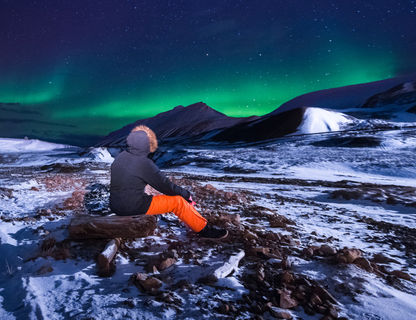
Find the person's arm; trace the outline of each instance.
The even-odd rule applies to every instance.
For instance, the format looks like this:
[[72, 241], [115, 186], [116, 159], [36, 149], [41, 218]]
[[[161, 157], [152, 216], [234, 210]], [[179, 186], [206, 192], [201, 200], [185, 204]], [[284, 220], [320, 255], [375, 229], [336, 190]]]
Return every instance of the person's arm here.
[[150, 160], [146, 161], [146, 165], [143, 175], [144, 181], [160, 192], [167, 195], [178, 195], [182, 196], [185, 200], [189, 201], [191, 195], [189, 191], [171, 182], [168, 177], [166, 177], [164, 173], [160, 171], [160, 169]]

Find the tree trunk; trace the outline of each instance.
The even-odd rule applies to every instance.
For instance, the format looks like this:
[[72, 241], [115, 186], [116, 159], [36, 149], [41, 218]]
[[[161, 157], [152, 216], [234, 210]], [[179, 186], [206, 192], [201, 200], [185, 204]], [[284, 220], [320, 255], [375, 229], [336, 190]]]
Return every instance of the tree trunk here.
[[153, 216], [140, 215], [132, 216], [107, 216], [103, 217], [99, 216], [95, 216], [83, 215], [84, 216], [73, 217], [69, 226], [69, 237], [74, 240], [93, 239], [104, 239], [127, 238], [136, 238], [145, 237], [153, 234], [157, 224], [157, 219]]

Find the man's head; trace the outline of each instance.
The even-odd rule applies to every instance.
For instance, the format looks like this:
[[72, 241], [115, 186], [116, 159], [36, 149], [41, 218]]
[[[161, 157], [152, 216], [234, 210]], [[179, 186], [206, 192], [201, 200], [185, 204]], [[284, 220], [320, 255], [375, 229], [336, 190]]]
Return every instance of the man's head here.
[[130, 133], [132, 133], [138, 131], [144, 131], [149, 139], [150, 149], [150, 153], [154, 153], [158, 147], [158, 143], [156, 135], [153, 130], [152, 130], [148, 127], [144, 125], [138, 125], [132, 129]]

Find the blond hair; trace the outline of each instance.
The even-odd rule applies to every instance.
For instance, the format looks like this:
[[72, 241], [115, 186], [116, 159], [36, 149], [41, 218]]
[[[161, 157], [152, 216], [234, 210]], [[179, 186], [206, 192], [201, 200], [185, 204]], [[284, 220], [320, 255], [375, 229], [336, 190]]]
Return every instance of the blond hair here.
[[152, 130], [148, 127], [144, 125], [138, 125], [131, 130], [131, 132], [140, 131], [144, 131], [147, 135], [149, 139], [150, 147], [150, 151], [151, 153], [155, 152], [158, 147], [158, 143], [156, 135], [153, 130]]

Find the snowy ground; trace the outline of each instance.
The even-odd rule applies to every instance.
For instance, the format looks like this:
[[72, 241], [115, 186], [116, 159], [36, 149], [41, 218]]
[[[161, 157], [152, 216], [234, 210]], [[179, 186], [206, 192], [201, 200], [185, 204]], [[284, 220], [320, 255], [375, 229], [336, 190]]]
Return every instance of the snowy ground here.
[[[416, 167], [416, 129], [409, 129], [341, 134], [334, 132], [321, 134], [294, 136], [259, 145], [230, 147], [177, 146], [159, 156], [158, 163], [194, 193], [201, 212], [218, 210], [241, 215], [242, 229], [271, 231], [281, 237], [288, 235], [290, 244], [284, 247], [291, 265], [291, 272], [316, 280], [334, 296], [339, 304], [339, 315], [352, 319], [416, 319], [416, 292], [414, 288], [416, 253]], [[0, 319], [147, 319], [152, 318], [183, 319], [254, 318], [256, 308], [244, 307], [244, 296], [250, 292], [245, 278], [251, 262], [249, 257], [244, 257], [237, 271], [213, 285], [196, 283], [200, 275], [238, 251], [231, 241], [219, 246], [200, 243], [171, 216], [159, 220], [159, 228], [154, 236], [127, 243], [129, 250], [118, 255], [116, 273], [110, 278], [98, 278], [95, 266], [94, 255], [104, 248], [105, 243], [65, 243], [67, 225], [72, 215], [85, 209], [78, 201], [78, 193], [92, 190], [102, 198], [107, 196], [110, 157], [104, 149], [80, 157], [77, 149], [36, 142], [32, 146], [14, 141], [8, 152], [0, 154], [0, 284]], [[338, 250], [344, 247], [361, 249], [363, 257], [371, 261], [381, 252], [389, 262], [380, 262], [386, 275], [393, 270], [401, 270], [410, 276], [411, 280], [368, 272], [354, 264], [340, 265], [326, 257], [316, 256], [307, 259], [302, 253], [306, 248], [327, 244]], [[151, 296], [129, 284], [129, 277], [136, 272], [145, 272], [147, 256], [168, 251], [173, 247], [180, 253], [177, 263], [159, 275], [163, 281], [164, 296]], [[211, 200], [202, 198], [202, 193], [208, 190], [193, 183], [203, 186], [208, 183], [217, 189], [248, 197], [251, 206], [246, 207], [238, 202], [222, 207]], [[271, 227], [265, 214], [256, 216], [249, 214], [257, 204], [292, 220], [297, 224], [290, 227]], [[44, 239], [53, 238], [64, 246], [53, 258], [40, 249]], [[294, 318], [319, 319], [323, 314], [309, 315], [299, 306], [290, 311]], [[234, 301], [242, 310], [225, 311], [220, 307], [226, 302], [232, 306]], [[181, 279], [191, 283], [190, 288], [172, 290]], [[8, 149], [8, 141], [2, 140], [0, 150]], [[263, 318], [272, 318], [271, 313], [266, 311]], [[99, 212], [99, 208], [89, 207], [90, 212]], [[264, 263], [274, 263], [272, 258]]]

